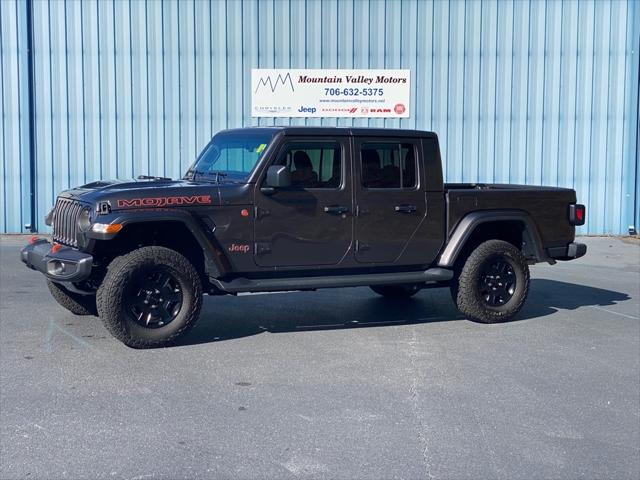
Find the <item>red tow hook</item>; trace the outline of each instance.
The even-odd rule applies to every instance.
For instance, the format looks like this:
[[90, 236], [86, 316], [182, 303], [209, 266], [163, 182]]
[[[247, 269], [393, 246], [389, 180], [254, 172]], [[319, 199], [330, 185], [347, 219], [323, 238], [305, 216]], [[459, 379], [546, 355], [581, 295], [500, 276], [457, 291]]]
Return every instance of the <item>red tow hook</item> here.
[[35, 235], [33, 235], [29, 240], [29, 244], [32, 245], [38, 241], [39, 239], [39, 237]]
[[58, 243], [54, 243], [51, 248], [50, 253], [57, 253], [62, 247], [62, 245]]

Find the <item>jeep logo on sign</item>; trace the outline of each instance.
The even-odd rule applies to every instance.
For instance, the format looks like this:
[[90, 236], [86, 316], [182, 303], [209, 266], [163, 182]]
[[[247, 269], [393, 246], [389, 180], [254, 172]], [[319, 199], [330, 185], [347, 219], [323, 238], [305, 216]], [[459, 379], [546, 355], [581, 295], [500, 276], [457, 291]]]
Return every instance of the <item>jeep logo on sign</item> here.
[[309, 107], [301, 106], [298, 110], [298, 112], [303, 113], [310, 113], [312, 114], [316, 112], [316, 108], [314, 107]]

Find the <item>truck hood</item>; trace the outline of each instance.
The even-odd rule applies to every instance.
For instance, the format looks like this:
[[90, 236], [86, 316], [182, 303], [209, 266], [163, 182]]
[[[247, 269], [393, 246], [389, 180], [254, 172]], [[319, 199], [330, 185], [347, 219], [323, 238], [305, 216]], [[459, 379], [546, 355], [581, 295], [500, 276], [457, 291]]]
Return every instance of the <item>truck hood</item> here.
[[195, 182], [188, 180], [101, 180], [62, 192], [60, 196], [73, 199], [96, 206], [100, 203], [107, 202], [112, 210], [117, 210], [137, 208], [171, 208], [175, 207], [237, 205], [246, 204], [250, 202], [248, 194], [251, 189], [250, 184], [231, 183], [223, 182], [219, 184], [208, 182]]

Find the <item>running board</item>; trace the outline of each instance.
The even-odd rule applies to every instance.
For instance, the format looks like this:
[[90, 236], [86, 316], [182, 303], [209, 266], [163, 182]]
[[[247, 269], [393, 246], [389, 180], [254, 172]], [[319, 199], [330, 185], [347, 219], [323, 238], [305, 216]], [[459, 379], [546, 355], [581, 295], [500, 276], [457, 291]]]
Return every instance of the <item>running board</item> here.
[[278, 278], [257, 279], [239, 278], [227, 282], [217, 279], [211, 279], [212, 284], [220, 290], [229, 293], [258, 292], [304, 290], [330, 288], [417, 283], [444, 282], [451, 280], [453, 276], [453, 271], [442, 268], [432, 268], [425, 271], [372, 274], [344, 275], [308, 277]]

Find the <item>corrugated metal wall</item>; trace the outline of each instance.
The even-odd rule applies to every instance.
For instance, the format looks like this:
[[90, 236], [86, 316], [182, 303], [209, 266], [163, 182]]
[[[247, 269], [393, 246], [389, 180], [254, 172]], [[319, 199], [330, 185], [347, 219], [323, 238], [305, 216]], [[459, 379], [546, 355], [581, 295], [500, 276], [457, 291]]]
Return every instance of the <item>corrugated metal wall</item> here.
[[[32, 1], [35, 126], [34, 141], [37, 227], [43, 231], [42, 217], [52, 204], [57, 191], [99, 178], [129, 177], [144, 173], [179, 177], [214, 132], [229, 127], [276, 123], [404, 127], [434, 130], [440, 134], [447, 181], [513, 182], [574, 187], [589, 210], [588, 221], [581, 233], [625, 233], [630, 224], [638, 224], [638, 108], [640, 29], [640, 1], [539, 1], [315, 0], [181, 1], [128, 0]], [[255, 68], [409, 68], [412, 74], [412, 118], [404, 120], [319, 120], [253, 119], [250, 115], [250, 69]], [[26, 0], [0, 0], [0, 76], [2, 100], [0, 231], [19, 232], [30, 221], [28, 68]]]
[[0, 0], [0, 173], [1, 177], [0, 186], [0, 232], [22, 232], [24, 223], [30, 222], [30, 161], [27, 65], [26, 38], [26, 12], [23, 4], [16, 2], [7, 2]]

